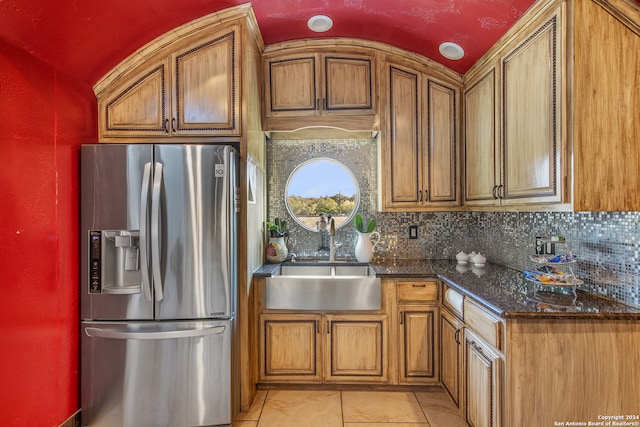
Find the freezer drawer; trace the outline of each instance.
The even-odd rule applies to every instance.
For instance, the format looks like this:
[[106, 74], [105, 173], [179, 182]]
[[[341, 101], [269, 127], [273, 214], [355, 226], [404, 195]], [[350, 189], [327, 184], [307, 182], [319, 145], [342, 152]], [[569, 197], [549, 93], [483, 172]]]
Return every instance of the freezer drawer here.
[[140, 322], [136, 323], [98, 322], [83, 322], [81, 332], [82, 357], [81, 368], [81, 409], [82, 426], [101, 427], [180, 427], [205, 426], [230, 424], [232, 415], [231, 352], [232, 321], [201, 321], [195, 322]]

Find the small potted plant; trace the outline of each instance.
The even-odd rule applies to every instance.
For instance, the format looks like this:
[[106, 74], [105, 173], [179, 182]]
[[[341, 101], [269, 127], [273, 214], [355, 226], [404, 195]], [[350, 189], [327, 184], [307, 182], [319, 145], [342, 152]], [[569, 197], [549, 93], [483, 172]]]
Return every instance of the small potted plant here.
[[286, 230], [287, 222], [276, 217], [273, 222], [265, 221], [265, 226], [269, 233], [269, 242], [266, 249], [266, 257], [269, 262], [274, 263], [278, 263], [284, 261], [288, 254], [288, 249], [284, 238], [289, 236]]
[[287, 222], [279, 218], [275, 218], [273, 222], [265, 221], [265, 225], [269, 233], [269, 237], [286, 237], [288, 233], [286, 232]]
[[[356, 214], [354, 218], [354, 228], [356, 229], [358, 238], [355, 247], [355, 253], [356, 259], [360, 262], [370, 262], [373, 257], [374, 248], [378, 243], [380, 239], [380, 236], [378, 232], [374, 231], [377, 225], [375, 219], [369, 219], [365, 228], [363, 219], [360, 214]], [[375, 242], [371, 241], [374, 237]]]

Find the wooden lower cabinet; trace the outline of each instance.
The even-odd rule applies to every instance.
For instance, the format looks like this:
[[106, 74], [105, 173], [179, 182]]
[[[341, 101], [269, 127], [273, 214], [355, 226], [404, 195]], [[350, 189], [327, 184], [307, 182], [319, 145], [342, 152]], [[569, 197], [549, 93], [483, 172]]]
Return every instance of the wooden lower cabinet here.
[[437, 340], [437, 324], [438, 308], [434, 305], [400, 305], [399, 310], [399, 381], [410, 383], [434, 383], [438, 381], [438, 370], [436, 346]]
[[327, 340], [324, 377], [326, 381], [373, 382], [386, 382], [388, 376], [386, 348], [387, 344], [386, 316], [376, 315], [371, 316], [355, 315], [326, 315], [326, 340]]
[[464, 324], [457, 318], [446, 310], [442, 309], [440, 313], [440, 379], [444, 388], [448, 393], [455, 404], [460, 408], [461, 406], [463, 371], [463, 340]]
[[502, 395], [502, 378], [503, 364], [499, 354], [494, 351], [470, 330], [465, 329], [465, 406], [466, 420], [472, 427], [501, 427]]
[[259, 365], [259, 377], [261, 382], [307, 383], [334, 382], [346, 382], [383, 383], [388, 381], [388, 358], [386, 352], [388, 335], [386, 315], [334, 315], [279, 313], [275, 314], [261, 314], [259, 322]]
[[259, 375], [262, 380], [293, 381], [305, 381], [316, 382], [321, 380], [322, 375], [320, 362], [321, 356], [320, 323], [321, 315], [275, 314], [262, 314], [260, 318], [260, 358]]

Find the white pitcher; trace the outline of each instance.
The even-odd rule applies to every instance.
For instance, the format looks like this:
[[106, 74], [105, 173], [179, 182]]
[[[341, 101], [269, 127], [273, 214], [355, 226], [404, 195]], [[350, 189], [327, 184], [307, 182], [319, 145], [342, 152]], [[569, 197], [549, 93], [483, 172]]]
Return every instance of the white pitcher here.
[[[380, 240], [380, 236], [378, 232], [374, 231], [370, 233], [362, 233], [357, 231], [358, 237], [355, 247], [355, 253], [356, 259], [360, 262], [370, 262], [373, 257], [374, 249]], [[373, 238], [376, 241], [372, 241]]]

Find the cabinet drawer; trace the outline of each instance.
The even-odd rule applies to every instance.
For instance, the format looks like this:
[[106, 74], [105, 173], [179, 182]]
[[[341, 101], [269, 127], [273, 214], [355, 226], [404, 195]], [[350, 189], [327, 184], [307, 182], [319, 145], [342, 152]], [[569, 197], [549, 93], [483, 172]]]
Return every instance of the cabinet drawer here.
[[414, 281], [410, 282], [397, 282], [397, 298], [398, 302], [415, 302], [420, 303], [437, 301], [438, 289], [438, 283], [433, 281]]
[[502, 337], [503, 331], [503, 325], [499, 318], [490, 314], [475, 304], [465, 299], [464, 304], [464, 317], [467, 327], [473, 331], [482, 338], [490, 345], [503, 352], [503, 341]]

